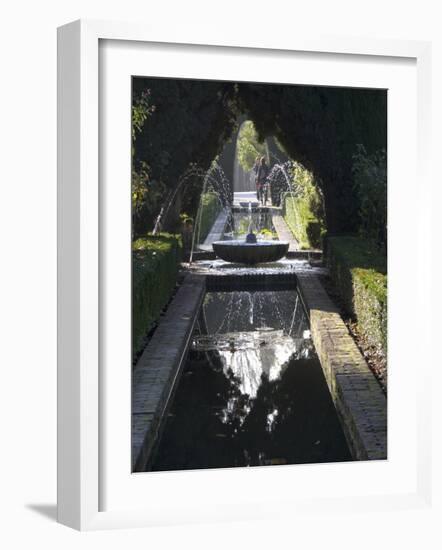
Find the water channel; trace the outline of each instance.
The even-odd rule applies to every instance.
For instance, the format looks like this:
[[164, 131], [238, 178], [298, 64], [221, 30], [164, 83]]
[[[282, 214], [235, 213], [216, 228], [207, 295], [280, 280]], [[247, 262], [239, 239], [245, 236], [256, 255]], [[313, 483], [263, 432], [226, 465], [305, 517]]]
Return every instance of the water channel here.
[[164, 430], [151, 465], [152, 470], [172, 470], [347, 461], [352, 459], [310, 336], [308, 320], [297, 292], [292, 284], [272, 286], [270, 291], [265, 285], [222, 289], [211, 289], [206, 293], [183, 372], [164, 426]]

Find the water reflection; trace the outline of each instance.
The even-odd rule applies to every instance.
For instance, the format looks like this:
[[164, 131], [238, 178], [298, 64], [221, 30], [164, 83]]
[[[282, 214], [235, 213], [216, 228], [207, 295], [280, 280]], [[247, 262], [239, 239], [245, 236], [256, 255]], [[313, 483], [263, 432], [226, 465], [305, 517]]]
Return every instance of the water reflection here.
[[210, 292], [206, 295], [201, 314], [200, 329], [203, 333], [195, 336], [192, 349], [207, 351], [217, 351], [225, 374], [231, 373], [238, 382], [239, 391], [254, 400], [263, 376], [267, 377], [270, 381], [277, 380], [287, 366], [290, 358], [308, 358], [312, 347], [307, 328], [307, 321], [303, 309], [299, 305], [299, 298], [297, 293], [292, 290], [279, 292], [257, 291]]
[[210, 292], [206, 296], [187, 362], [153, 466], [154, 470], [262, 465], [349, 460], [350, 455], [311, 340], [307, 319], [296, 291], [260, 291]]

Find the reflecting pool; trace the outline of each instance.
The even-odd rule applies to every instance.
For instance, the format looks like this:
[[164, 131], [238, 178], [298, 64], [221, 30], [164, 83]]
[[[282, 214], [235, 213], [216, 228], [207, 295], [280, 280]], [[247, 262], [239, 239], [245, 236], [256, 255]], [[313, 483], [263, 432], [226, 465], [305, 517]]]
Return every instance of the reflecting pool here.
[[185, 366], [151, 468], [153, 470], [171, 470], [345, 461], [351, 458], [323, 373], [310, 336], [308, 320], [296, 290], [238, 290], [206, 293]]

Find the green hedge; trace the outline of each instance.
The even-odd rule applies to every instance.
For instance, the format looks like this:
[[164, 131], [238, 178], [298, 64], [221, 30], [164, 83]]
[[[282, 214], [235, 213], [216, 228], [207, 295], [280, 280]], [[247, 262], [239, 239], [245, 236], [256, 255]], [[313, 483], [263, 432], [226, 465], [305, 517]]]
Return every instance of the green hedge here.
[[287, 193], [283, 200], [283, 216], [289, 228], [298, 242], [301, 249], [322, 248], [322, 239], [325, 232], [324, 222], [315, 215], [311, 208], [311, 202], [309, 196], [294, 197]]
[[132, 334], [133, 354], [137, 353], [140, 349], [144, 336], [158, 318], [161, 311], [168, 302], [176, 284], [182, 248], [181, 240], [179, 236], [167, 234], [149, 235], [133, 242], [132, 263]]
[[386, 257], [370, 246], [369, 242], [357, 237], [334, 237], [327, 239], [327, 261], [331, 278], [340, 294], [349, 313], [357, 320], [359, 329], [366, 338], [368, 343], [382, 349], [386, 354], [387, 348], [387, 270]]
[[203, 243], [210, 231], [222, 207], [218, 195], [212, 192], [207, 192], [202, 195], [200, 206], [202, 209], [198, 215], [199, 228], [197, 228], [199, 239], [199, 243]]

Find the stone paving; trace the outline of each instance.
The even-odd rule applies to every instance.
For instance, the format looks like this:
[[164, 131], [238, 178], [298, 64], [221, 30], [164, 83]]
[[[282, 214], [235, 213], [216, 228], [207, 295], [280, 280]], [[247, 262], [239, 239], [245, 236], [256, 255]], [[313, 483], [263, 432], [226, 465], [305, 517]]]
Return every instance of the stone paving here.
[[248, 205], [246, 204], [251, 203], [252, 207], [256, 207], [260, 204], [257, 198], [256, 191], [248, 191], [244, 192], [234, 192], [233, 201], [233, 206], [236, 207], [243, 205]]
[[178, 382], [188, 345], [205, 291], [205, 278], [188, 274], [161, 320], [148, 345], [141, 356], [134, 370], [132, 382], [132, 464], [134, 471], [142, 471], [145, 467], [160, 430], [161, 424], [172, 394]]
[[199, 246], [200, 249], [206, 251], [212, 251], [212, 243], [219, 240], [222, 240], [227, 222], [229, 213], [228, 210], [223, 209], [218, 215], [212, 227], [203, 244]]
[[294, 237], [287, 224], [281, 214], [272, 214], [272, 222], [276, 232], [280, 241], [289, 241], [289, 252], [294, 252], [299, 250], [299, 245], [297, 241]]
[[324, 372], [327, 383], [347, 439], [353, 458], [360, 460], [387, 459], [387, 399], [346, 327], [337, 309], [325, 291], [316, 275], [301, 272], [297, 277], [299, 290], [310, 320], [311, 331], [314, 344]]

